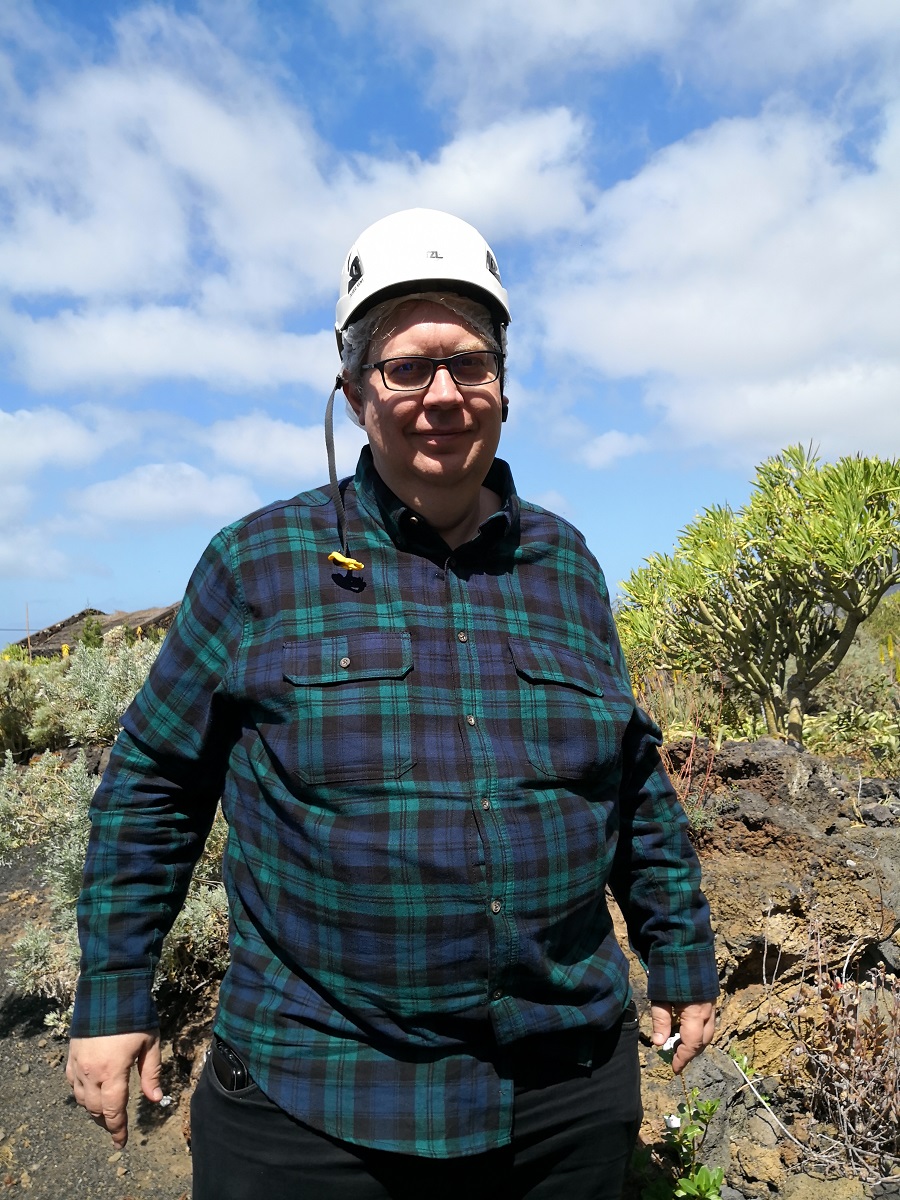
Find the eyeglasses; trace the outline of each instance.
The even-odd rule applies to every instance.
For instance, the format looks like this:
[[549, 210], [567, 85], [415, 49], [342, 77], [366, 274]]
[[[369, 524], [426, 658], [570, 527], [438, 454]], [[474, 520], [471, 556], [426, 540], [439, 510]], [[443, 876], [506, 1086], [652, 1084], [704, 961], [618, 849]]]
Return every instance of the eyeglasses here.
[[393, 391], [419, 391], [430, 387], [437, 369], [442, 366], [446, 367], [456, 384], [463, 387], [482, 386], [494, 382], [500, 375], [500, 356], [494, 350], [462, 351], [446, 358], [433, 358], [426, 356], [408, 356], [391, 358], [377, 362], [363, 364], [363, 369], [379, 369], [386, 388]]

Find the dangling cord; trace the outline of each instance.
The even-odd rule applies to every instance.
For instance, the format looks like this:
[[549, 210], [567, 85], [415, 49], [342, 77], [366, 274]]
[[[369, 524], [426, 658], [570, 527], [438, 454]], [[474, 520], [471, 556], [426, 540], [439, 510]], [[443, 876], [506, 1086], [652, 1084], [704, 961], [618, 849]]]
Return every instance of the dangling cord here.
[[349, 556], [348, 550], [346, 513], [336, 471], [333, 424], [333, 411], [335, 394], [342, 385], [342, 377], [338, 375], [327, 402], [325, 416], [325, 439], [330, 483], [335, 507], [338, 517], [342, 549], [342, 553], [333, 552], [327, 557], [332, 561], [350, 571], [363, 569], [363, 564]]

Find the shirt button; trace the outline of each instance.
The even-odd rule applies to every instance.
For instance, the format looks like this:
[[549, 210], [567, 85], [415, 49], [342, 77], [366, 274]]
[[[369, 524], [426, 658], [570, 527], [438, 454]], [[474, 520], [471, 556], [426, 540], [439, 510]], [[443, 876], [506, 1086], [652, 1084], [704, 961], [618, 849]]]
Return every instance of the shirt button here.
[[339, 664], [341, 668], [345, 668], [349, 667], [351, 661], [350, 658], [345, 656], [341, 658]]
[[465, 719], [468, 725], [473, 726], [476, 724], [476, 718], [473, 714], [468, 714]]
[[503, 992], [499, 989], [495, 989], [492, 994], [492, 999], [496, 1001], [503, 998]]
[[468, 640], [468, 636], [465, 631], [461, 631], [457, 633], [457, 638], [460, 643], [466, 643]]
[[498, 899], [493, 899], [490, 904], [490, 908], [492, 913], [496, 915], [500, 913], [502, 909], [502, 901]]
[[489, 798], [482, 798], [481, 803], [481, 807], [485, 810], [489, 810], [491, 806]]
[[413, 514], [408, 517], [408, 524], [413, 527], [418, 526], [419, 522], [419, 518]]

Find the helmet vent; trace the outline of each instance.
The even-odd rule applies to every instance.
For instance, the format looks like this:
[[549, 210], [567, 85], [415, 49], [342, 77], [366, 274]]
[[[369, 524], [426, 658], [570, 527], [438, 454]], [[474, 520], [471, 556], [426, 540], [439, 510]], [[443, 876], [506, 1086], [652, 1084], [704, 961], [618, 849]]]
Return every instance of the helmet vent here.
[[356, 254], [353, 258], [348, 267], [348, 282], [347, 289], [348, 295], [361, 279], [363, 274], [363, 269], [360, 257]]

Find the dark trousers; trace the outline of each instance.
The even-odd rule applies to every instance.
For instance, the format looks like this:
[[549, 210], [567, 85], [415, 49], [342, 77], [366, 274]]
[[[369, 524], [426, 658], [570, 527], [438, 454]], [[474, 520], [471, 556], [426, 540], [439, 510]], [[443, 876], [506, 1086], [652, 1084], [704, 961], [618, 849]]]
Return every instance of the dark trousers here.
[[594, 1069], [534, 1065], [534, 1056], [516, 1077], [513, 1142], [508, 1147], [464, 1158], [430, 1159], [359, 1146], [330, 1137], [288, 1116], [253, 1085], [234, 1095], [226, 1091], [207, 1062], [191, 1103], [193, 1200], [518, 1200], [618, 1200], [641, 1118], [636, 1020], [626, 1019], [622, 1026], [601, 1036], [608, 1048]]

